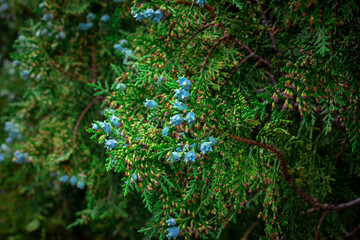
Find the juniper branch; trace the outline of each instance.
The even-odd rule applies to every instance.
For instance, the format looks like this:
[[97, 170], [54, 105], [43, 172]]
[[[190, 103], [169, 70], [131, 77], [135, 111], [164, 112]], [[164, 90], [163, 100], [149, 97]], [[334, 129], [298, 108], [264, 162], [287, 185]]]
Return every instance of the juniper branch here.
[[230, 35], [226, 35], [220, 38], [213, 44], [208, 53], [208, 54], [201, 65], [201, 68], [203, 71], [208, 60], [218, 44], [224, 40], [230, 37], [228, 36]]

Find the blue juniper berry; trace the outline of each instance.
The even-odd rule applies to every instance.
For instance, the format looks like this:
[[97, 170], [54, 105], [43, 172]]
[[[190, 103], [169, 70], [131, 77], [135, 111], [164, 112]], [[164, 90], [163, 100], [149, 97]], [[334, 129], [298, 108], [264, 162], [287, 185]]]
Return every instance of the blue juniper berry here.
[[145, 12], [144, 16], [147, 18], [152, 18], [154, 14], [154, 10], [153, 9], [149, 9]]
[[168, 159], [168, 161], [176, 162], [180, 161], [180, 156], [178, 152], [173, 152], [171, 153], [172, 157], [170, 156]]
[[176, 219], [172, 218], [168, 219], [167, 222], [168, 226], [172, 226], [176, 225]]
[[177, 227], [173, 227], [168, 229], [168, 233], [167, 235], [168, 239], [176, 239], [176, 237], [178, 237], [180, 233], [180, 229]]
[[101, 17], [101, 21], [104, 22], [108, 22], [110, 19], [109, 15], [104, 15]]
[[77, 180], [78, 179], [74, 176], [72, 176], [69, 181], [71, 185], [75, 186], [74, 185], [76, 184]]
[[192, 83], [184, 76], [182, 76], [177, 82], [186, 90], [190, 90], [192, 86]]
[[184, 119], [180, 114], [178, 114], [174, 115], [174, 116], [170, 118], [170, 124], [174, 126], [179, 125], [183, 123]]
[[193, 163], [195, 160], [197, 155], [196, 154], [193, 150], [190, 151], [185, 154], [185, 161], [189, 163]]
[[180, 100], [185, 102], [189, 100], [190, 99], [190, 95], [189, 92], [185, 91], [187, 90], [181, 89], [176, 89], [175, 92], [176, 94], [174, 95], [180, 99]]
[[113, 126], [117, 128], [118, 127], [120, 127], [121, 123], [119, 118], [114, 115], [113, 114], [110, 118], [110, 120]]
[[91, 13], [90, 12], [87, 16], [88, 21], [91, 21], [95, 19], [95, 14]]
[[216, 145], [216, 139], [211, 136], [210, 135], [209, 140], [211, 143], [211, 145], [212, 147]]
[[192, 126], [195, 122], [196, 117], [194, 112], [191, 112], [187, 113], [187, 114], [185, 118], [185, 121], [190, 125], [188, 126]]
[[109, 149], [110, 150], [111, 150], [117, 146], [117, 141], [113, 139], [109, 139], [111, 140], [106, 140], [105, 147]]
[[176, 100], [173, 104], [173, 106], [179, 110], [187, 111], [188, 108], [187, 108], [186, 104], [185, 104], [181, 102], [179, 102], [176, 98]]
[[201, 144], [200, 149], [204, 155], [205, 154], [209, 152], [212, 151], [212, 148], [211, 144], [213, 143], [209, 142], [205, 142]]
[[162, 129], [162, 135], [169, 136], [168, 130], [169, 132], [169, 127], [165, 126], [167, 127], [164, 127], [163, 131]]
[[145, 106], [146, 107], [150, 109], [153, 108], [156, 108], [154, 109], [158, 108], [158, 105], [156, 101], [152, 100], [149, 100], [147, 98], [145, 104], [144, 102]]
[[67, 175], [64, 175], [60, 177], [59, 180], [61, 183], [66, 183], [68, 180], [69, 179]]
[[155, 11], [153, 19], [155, 23], [156, 23], [160, 22], [163, 16], [163, 14], [160, 10], [156, 10], [158, 11]]
[[77, 182], [77, 188], [81, 189], [82, 191], [85, 187], [85, 186], [83, 182], [82, 181], [78, 181], [80, 182]]

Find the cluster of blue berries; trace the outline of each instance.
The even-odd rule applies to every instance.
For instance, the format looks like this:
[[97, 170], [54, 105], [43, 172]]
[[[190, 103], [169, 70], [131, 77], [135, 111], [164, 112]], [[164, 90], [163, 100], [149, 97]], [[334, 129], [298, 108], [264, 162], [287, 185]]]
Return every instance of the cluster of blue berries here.
[[138, 21], [141, 21], [146, 18], [152, 20], [156, 23], [160, 22], [163, 16], [163, 13], [159, 10], [154, 11], [153, 9], [147, 9], [149, 10], [144, 10], [137, 13], [132, 16]]
[[80, 30], [86, 31], [87, 30], [91, 29], [93, 26], [93, 22], [92, 22], [95, 18], [95, 14], [91, 13], [90, 12], [87, 16], [87, 23], [80, 23], [79, 26]]
[[72, 186], [77, 186], [77, 188], [81, 189], [81, 190], [85, 188], [85, 185], [83, 181], [79, 180], [74, 176], [72, 176], [69, 180], [69, 176], [65, 175], [64, 175], [60, 177], [59, 180], [61, 183], [65, 183], [69, 182]]
[[9, 144], [13, 142], [15, 139], [19, 139], [19, 141], [23, 137], [19, 130], [19, 126], [20, 125], [9, 122], [7, 122], [6, 121], [4, 130], [9, 134], [5, 141]]
[[[28, 77], [30, 73], [29, 72], [27, 69], [24, 69], [20, 74], [21, 77], [26, 80]], [[13, 63], [14, 66], [19, 67], [21, 64], [21, 62], [17, 60], [16, 59]], [[24, 37], [25, 38], [22, 34], [19, 38], [20, 40], [20, 37]]]
[[[121, 126], [121, 122], [119, 117], [115, 116], [115, 111], [112, 109], [106, 109], [104, 112], [108, 114], [111, 114], [110, 119], [109, 117], [110, 122], [106, 121], [102, 122], [97, 122], [92, 124], [92, 128], [94, 131], [98, 131], [103, 130], [106, 134], [107, 136], [111, 135], [109, 139], [105, 140], [105, 147], [110, 150], [114, 149], [115, 147], [120, 146], [118, 145], [124, 142], [120, 139], [113, 138], [113, 130], [115, 130], [116, 135], [119, 136], [121, 135], [119, 128]], [[128, 145], [124, 145], [125, 147]]]
[[[167, 239], [168, 238], [169, 239], [176, 239], [176, 237], [178, 237], [180, 233], [180, 229], [177, 227], [172, 227], [168, 229]], [[168, 226], [175, 226], [176, 224], [176, 219], [172, 218], [168, 219], [167, 222]]]
[[131, 50], [127, 47], [128, 45], [128, 41], [124, 39], [121, 40], [113, 46], [115, 49], [115, 50], [120, 52], [125, 55], [125, 58], [123, 62], [124, 64], [128, 63], [131, 59], [131, 56], [134, 54], [132, 50]]
[[28, 163], [32, 162], [32, 157], [30, 156], [26, 153], [22, 153], [21, 151], [17, 150], [16, 152], [15, 150], [14, 157], [13, 161], [18, 164], [22, 164], [24, 162]]

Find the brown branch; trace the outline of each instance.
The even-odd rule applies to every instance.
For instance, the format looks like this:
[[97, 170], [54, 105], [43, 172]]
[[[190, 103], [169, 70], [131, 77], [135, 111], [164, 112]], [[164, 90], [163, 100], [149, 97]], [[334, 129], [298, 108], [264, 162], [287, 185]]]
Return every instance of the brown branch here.
[[260, 62], [265, 64], [266, 66], [270, 67], [273, 65], [270, 62], [264, 59], [260, 56], [252, 51], [248, 46], [244, 44], [233, 36], [230, 36], [230, 38], [242, 48], [248, 52], [249, 54], [253, 54], [255, 58], [259, 60]]
[[321, 226], [323, 221], [324, 221], [325, 218], [328, 213], [328, 211], [325, 211], [320, 219], [317, 227], [317, 231], [315, 236], [315, 240], [318, 240], [319, 235]]
[[194, 36], [196, 35], [201, 31], [208, 27], [215, 25], [215, 21], [212, 22], [204, 25], [193, 33], [188, 39], [185, 43], [184, 45], [184, 49], [185, 48], [192, 38], [196, 37]]
[[75, 146], [76, 141], [76, 137], [80, 123], [84, 116], [91, 107], [97, 100], [102, 99], [100, 98], [102, 97], [98, 96], [92, 99], [92, 100], [85, 108], [82, 112], [77, 121], [73, 132], [73, 145]]
[[229, 35], [226, 35], [222, 37], [217, 40], [210, 49], [207, 56], [206, 57], [201, 65], [201, 68], [203, 71], [208, 60], [218, 44], [222, 41], [230, 37]]
[[51, 60], [50, 63], [53, 67], [61, 72], [67, 76], [73, 78], [77, 80], [80, 80], [80, 77], [69, 72], [68, 72], [55, 63], [55, 61]]
[[234, 136], [235, 135], [227, 134], [230, 138], [247, 144], [261, 147], [266, 149], [274, 153], [279, 158], [281, 165], [282, 173], [284, 177], [291, 185], [295, 193], [296, 193], [304, 200], [314, 206], [314, 208], [307, 210], [304, 214], [313, 212], [317, 210], [328, 211], [336, 211], [346, 209], [358, 204], [360, 204], [360, 197], [349, 202], [336, 205], [323, 204], [318, 202], [318, 200], [303, 192], [296, 184], [293, 178], [290, 176], [285, 158], [284, 157], [280, 150], [271, 145], [266, 144], [252, 140], [247, 139]]
[[343, 239], [347, 239], [351, 237], [353, 235], [359, 230], [360, 230], [360, 223], [354, 230], [344, 236]]
[[268, 20], [266, 16], [266, 14], [260, 2], [260, 0], [257, 0], [257, 2], [259, 5], [259, 9], [262, 14], [262, 15], [264, 22], [265, 27], [268, 29], [269, 35], [272, 42], [272, 44], [277, 56], [281, 56], [280, 55], [276, 41], [274, 33], [272, 29], [272, 28], [269, 27]]
[[97, 76], [97, 72], [96, 74], [97, 70], [96, 57], [96, 50], [95, 45], [92, 45], [92, 82], [95, 83], [96, 83]]
[[254, 56], [253, 54], [250, 54], [242, 60], [235, 68], [235, 69], [229, 77], [223, 84], [224, 85], [226, 85], [229, 81], [234, 75], [241, 66], [243, 63], [244, 63], [250, 58]]
[[344, 146], [346, 141], [347, 141], [347, 135], [344, 140], [342, 142], [340, 150], [337, 155], [335, 161], [335, 162], [339, 162], [338, 161], [343, 151]]

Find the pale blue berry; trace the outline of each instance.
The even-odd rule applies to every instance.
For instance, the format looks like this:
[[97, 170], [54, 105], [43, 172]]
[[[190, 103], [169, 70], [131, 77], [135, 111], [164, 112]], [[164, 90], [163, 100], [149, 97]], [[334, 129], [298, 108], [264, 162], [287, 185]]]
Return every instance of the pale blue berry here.
[[110, 120], [113, 126], [117, 128], [118, 127], [120, 127], [121, 123], [119, 118], [114, 115], [113, 114], [110, 118]]
[[16, 59], [13, 63], [14, 66], [20, 66], [20, 62], [17, 60]]
[[21, 77], [26, 78], [29, 76], [29, 71], [27, 70], [23, 70], [21, 73]]
[[179, 110], [183, 111], [187, 111], [188, 108], [187, 108], [186, 104], [185, 104], [181, 102], [179, 102], [176, 98], [176, 100], [173, 104], [173, 106]]
[[110, 124], [107, 122], [103, 122], [105, 123], [99, 123], [100, 125], [107, 135], [108, 135], [112, 132], [112, 128]]
[[111, 18], [107, 15], [103, 15], [101, 18], [101, 21], [104, 22], [108, 22], [110, 19]]
[[154, 22], [156, 23], [160, 22], [163, 16], [163, 14], [160, 10], [156, 10], [158, 11], [155, 11], [153, 18]]
[[112, 139], [108, 140], [106, 140], [105, 145], [105, 147], [109, 149], [110, 150], [111, 150], [117, 146], [117, 141]]
[[180, 233], [180, 229], [177, 227], [173, 227], [168, 229], [168, 233], [167, 235], [168, 239], [176, 239], [176, 237], [178, 237]]
[[87, 16], [87, 18], [90, 22], [91, 21], [95, 19], [95, 14], [91, 13], [90, 12]]
[[197, 154], [192, 150], [188, 152], [185, 154], [185, 161], [189, 163], [193, 163], [195, 161]]
[[98, 131], [99, 129], [98, 125], [95, 123], [92, 124], [92, 128], [94, 131]]
[[50, 21], [53, 17], [53, 15], [51, 14], [46, 14], [43, 16], [43, 20], [46, 21]]
[[186, 90], [190, 90], [192, 86], [192, 83], [184, 76], [182, 76], [177, 82]]
[[59, 180], [61, 183], [64, 183], [68, 181], [68, 176], [66, 175], [64, 175], [60, 177]]
[[172, 218], [171, 218], [167, 220], [167, 224], [170, 226], [172, 226], [176, 225], [176, 219]]
[[147, 18], [152, 18], [154, 14], [154, 10], [153, 9], [149, 9], [145, 12], [144, 16]]
[[0, 162], [3, 162], [4, 160], [4, 155], [0, 153]]
[[176, 162], [180, 161], [180, 156], [178, 152], [172, 152], [170, 158], [169, 156], [168, 161]]
[[77, 188], [81, 189], [82, 191], [85, 187], [85, 186], [83, 182], [82, 181], [78, 181], [80, 182], [77, 182]]
[[212, 151], [212, 148], [211, 144], [213, 143], [209, 142], [205, 142], [201, 144], [200, 149], [204, 155], [205, 154], [209, 152]]
[[71, 185], [75, 186], [74, 185], [76, 184], [77, 180], [78, 179], [74, 176], [72, 176], [69, 181]]
[[145, 106], [146, 107], [150, 109], [153, 108], [156, 108], [154, 109], [158, 108], [158, 105], [156, 101], [152, 100], [149, 100], [147, 98], [145, 104], [144, 102]]
[[196, 117], [195, 113], [191, 112], [187, 113], [187, 114], [185, 118], [185, 120], [191, 127], [195, 122]]
[[169, 136], [168, 130], [169, 132], [169, 127], [166, 126], [162, 131], [162, 135]]
[[170, 118], [170, 124], [174, 126], [179, 125], [183, 123], [184, 119], [180, 114], [177, 114]]
[[216, 143], [216, 139], [211, 136], [210, 135], [209, 140], [211, 143], [211, 145], [212, 147], [216, 145], [217, 141]]
[[126, 91], [127, 88], [125, 84], [123, 83], [119, 83], [116, 85], [116, 89], [118, 90], [121, 89], [122, 91]]
[[190, 99], [190, 95], [189, 92], [185, 91], [187, 90], [181, 89], [176, 89], [175, 92], [175, 96], [179, 98], [180, 100], [185, 102], [189, 100]]

